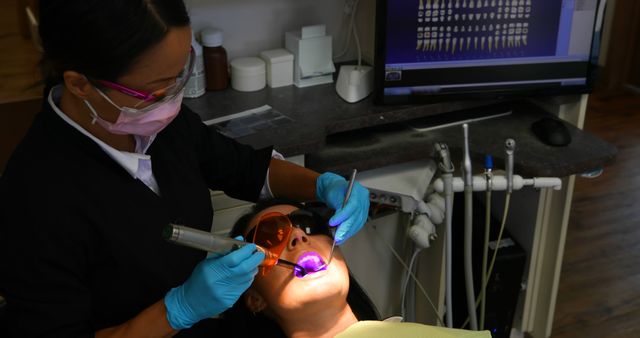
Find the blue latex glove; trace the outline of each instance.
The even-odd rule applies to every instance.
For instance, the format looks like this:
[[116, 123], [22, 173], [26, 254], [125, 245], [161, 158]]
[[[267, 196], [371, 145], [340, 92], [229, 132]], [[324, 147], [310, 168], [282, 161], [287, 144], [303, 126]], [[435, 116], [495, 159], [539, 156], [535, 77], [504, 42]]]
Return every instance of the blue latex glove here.
[[258, 266], [265, 258], [264, 253], [257, 251], [254, 243], [243, 247], [224, 256], [215, 258], [211, 257], [203, 260], [195, 267], [190, 277], [184, 284], [170, 290], [165, 297], [164, 301], [167, 311], [167, 318], [171, 327], [178, 330], [188, 328], [200, 320], [211, 317], [220, 313], [231, 307], [251, 284], [258, 270]]
[[350, 197], [345, 206], [342, 205], [348, 186], [348, 182], [342, 177], [333, 173], [327, 172], [318, 177], [316, 183], [316, 190], [317, 198], [337, 211], [329, 221], [329, 226], [338, 226], [337, 230], [335, 234], [336, 243], [340, 244], [357, 233], [367, 221], [369, 206], [369, 191], [355, 181]]

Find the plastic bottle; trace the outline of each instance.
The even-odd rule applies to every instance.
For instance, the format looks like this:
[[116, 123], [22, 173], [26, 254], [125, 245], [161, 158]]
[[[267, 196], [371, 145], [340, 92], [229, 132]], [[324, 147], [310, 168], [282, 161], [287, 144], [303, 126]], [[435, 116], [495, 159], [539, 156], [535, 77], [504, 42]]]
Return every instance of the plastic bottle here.
[[203, 53], [203, 49], [201, 45], [196, 41], [195, 37], [192, 37], [192, 47], [195, 53], [195, 63], [190, 77], [185, 87], [184, 97], [189, 98], [195, 98], [201, 96], [205, 93], [206, 82], [204, 64]]
[[223, 39], [222, 31], [215, 28], [204, 28], [201, 33], [201, 39], [203, 46], [203, 55], [206, 78], [206, 89], [210, 91], [222, 90], [227, 88], [229, 84], [228, 64], [226, 51], [222, 45]]

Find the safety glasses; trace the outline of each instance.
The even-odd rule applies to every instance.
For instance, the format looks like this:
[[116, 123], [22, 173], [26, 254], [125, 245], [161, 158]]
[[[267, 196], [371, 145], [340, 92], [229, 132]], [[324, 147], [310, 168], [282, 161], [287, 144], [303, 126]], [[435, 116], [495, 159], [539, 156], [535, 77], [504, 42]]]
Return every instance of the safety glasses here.
[[277, 212], [272, 212], [266, 213], [259, 218], [257, 225], [250, 230], [245, 237], [257, 245], [273, 253], [273, 258], [267, 258], [263, 263], [263, 275], [272, 267], [278, 263], [278, 259], [288, 244], [290, 237], [294, 227], [301, 229], [306, 235], [323, 235], [332, 236], [328, 224], [319, 215], [303, 209], [298, 209], [287, 215]]
[[[120, 84], [104, 80], [95, 79], [92, 81], [104, 87], [111, 89], [132, 97], [139, 99], [139, 101], [131, 108], [135, 108], [137, 113], [143, 113], [152, 110], [159, 105], [172, 99], [182, 91], [188, 82], [193, 70], [195, 62], [195, 51], [191, 48], [187, 62], [180, 73], [172, 84], [164, 88], [156, 90], [152, 92], [133, 89]], [[138, 107], [145, 105], [142, 109]]]

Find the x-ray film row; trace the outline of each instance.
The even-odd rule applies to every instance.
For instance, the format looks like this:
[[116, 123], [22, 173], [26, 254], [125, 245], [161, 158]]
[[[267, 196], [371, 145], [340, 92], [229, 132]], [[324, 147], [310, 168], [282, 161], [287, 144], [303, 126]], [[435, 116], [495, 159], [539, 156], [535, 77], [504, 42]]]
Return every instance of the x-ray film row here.
[[417, 43], [416, 50], [429, 51], [444, 51], [453, 54], [467, 50], [486, 50], [490, 52], [494, 50], [509, 48], [518, 48], [527, 45], [528, 41], [529, 24], [526, 22], [517, 22], [519, 23], [479, 25], [447, 26], [422, 26], [417, 28]]

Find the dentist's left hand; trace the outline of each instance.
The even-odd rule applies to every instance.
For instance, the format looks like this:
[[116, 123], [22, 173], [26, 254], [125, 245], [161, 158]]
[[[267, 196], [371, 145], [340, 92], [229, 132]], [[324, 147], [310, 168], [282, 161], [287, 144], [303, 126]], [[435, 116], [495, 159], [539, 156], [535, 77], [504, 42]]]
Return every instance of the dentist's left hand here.
[[265, 258], [264, 253], [257, 251], [255, 244], [249, 244], [222, 257], [211, 257], [203, 260], [195, 267], [190, 277], [184, 284], [170, 290], [165, 297], [164, 301], [167, 312], [167, 318], [171, 327], [178, 330], [188, 328], [200, 320], [211, 317], [220, 313], [231, 307], [251, 284], [258, 271], [258, 266]]
[[329, 221], [329, 226], [339, 226], [335, 234], [336, 243], [340, 244], [357, 233], [367, 221], [369, 206], [369, 191], [356, 181], [346, 205], [342, 205], [348, 186], [348, 182], [341, 176], [331, 173], [324, 173], [317, 178], [316, 183], [316, 194], [318, 199], [337, 211]]

